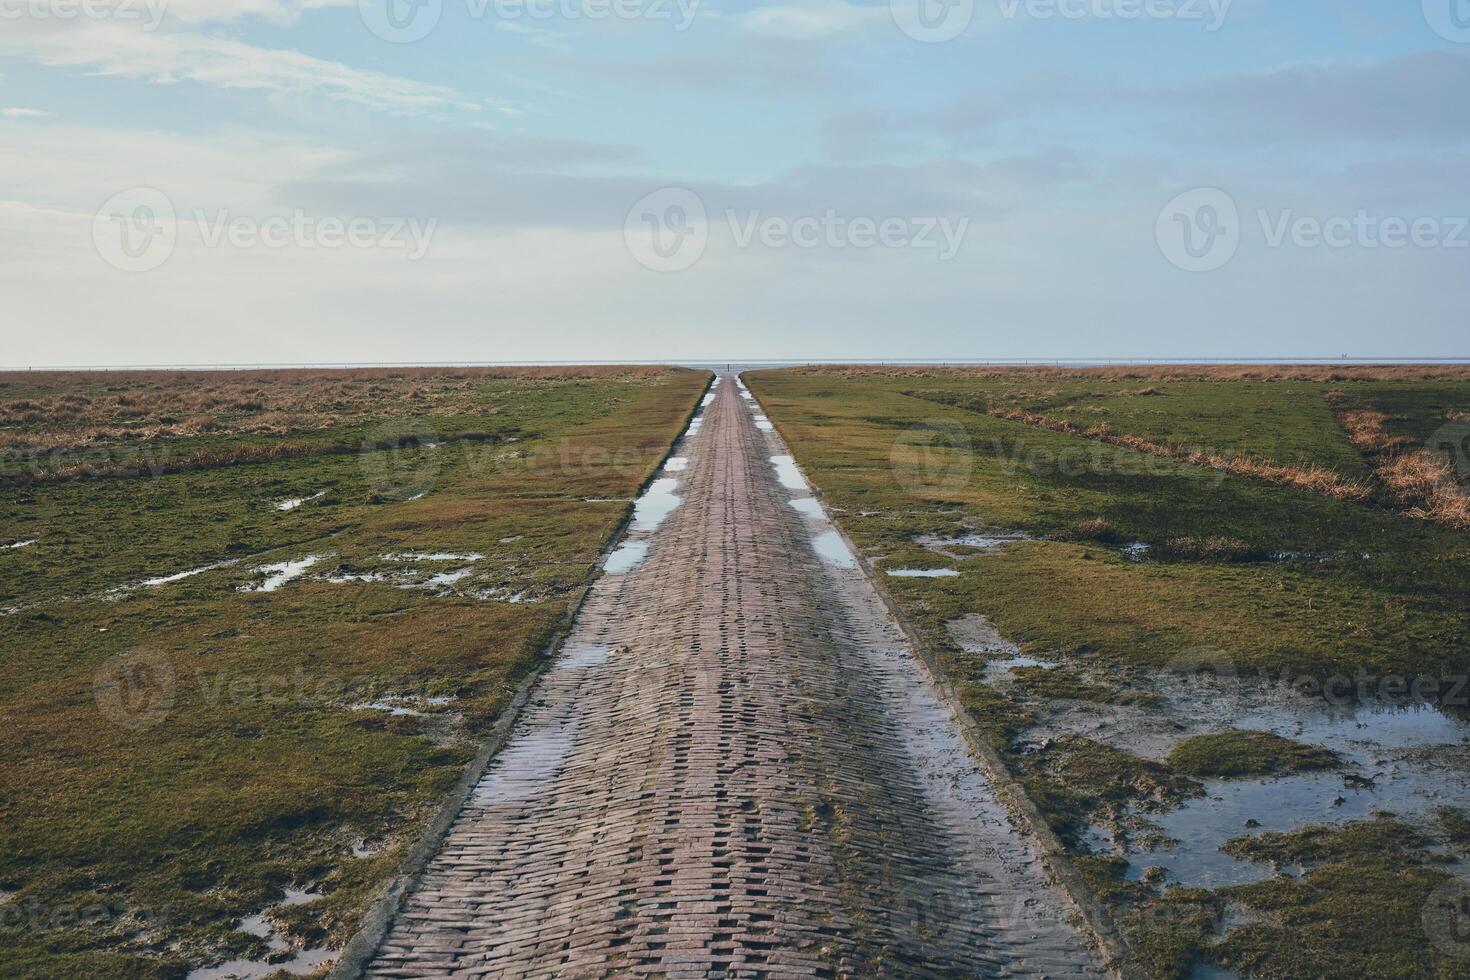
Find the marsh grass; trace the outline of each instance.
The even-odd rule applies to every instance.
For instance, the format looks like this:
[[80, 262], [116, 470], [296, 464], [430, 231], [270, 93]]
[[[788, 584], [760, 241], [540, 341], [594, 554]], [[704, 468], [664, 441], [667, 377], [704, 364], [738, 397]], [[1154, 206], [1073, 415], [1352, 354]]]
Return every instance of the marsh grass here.
[[[587, 498], [629, 499], [650, 473], [699, 400], [707, 374], [661, 369], [439, 378], [427, 371], [398, 378], [374, 372], [339, 383], [384, 387], [354, 423], [291, 436], [229, 431], [208, 434], [214, 448], [306, 445], [317, 451], [254, 454], [206, 468], [144, 476], [46, 481], [0, 489], [0, 536], [38, 543], [0, 556], [0, 606], [24, 607], [0, 619], [0, 714], [6, 720], [0, 738], [0, 893], [0, 975], [180, 977], [196, 965], [265, 953], [261, 940], [235, 930], [238, 919], [276, 905], [286, 888], [313, 888], [321, 899], [273, 912], [294, 945], [339, 945], [528, 672], [567, 617], [602, 548], [628, 512], [627, 503], [586, 503]], [[332, 453], [331, 446], [361, 447], [364, 434], [397, 412], [413, 412], [415, 390], [462, 385], [453, 412], [433, 415], [431, 429], [444, 437], [425, 496], [411, 501], [383, 497], [361, 452]], [[475, 586], [528, 594], [536, 601], [517, 604], [370, 582], [330, 583], [324, 578], [347, 569], [378, 570], [401, 551], [477, 552]], [[65, 383], [149, 389], [155, 382], [176, 402], [192, 385], [237, 384], [236, 378], [84, 375], [43, 381], [53, 399], [66, 397]], [[310, 574], [273, 593], [240, 592], [259, 565], [322, 555]], [[108, 672], [142, 654], [162, 678], [112, 696]], [[237, 562], [173, 582], [114, 594], [117, 586], [229, 559]], [[390, 696], [409, 697], [422, 718], [353, 707]], [[383, 843], [377, 854], [354, 858], [351, 846], [364, 838]], [[339, 381], [314, 374], [309, 384], [331, 396]], [[275, 500], [324, 494], [286, 513]], [[415, 469], [417, 449], [399, 459]]]

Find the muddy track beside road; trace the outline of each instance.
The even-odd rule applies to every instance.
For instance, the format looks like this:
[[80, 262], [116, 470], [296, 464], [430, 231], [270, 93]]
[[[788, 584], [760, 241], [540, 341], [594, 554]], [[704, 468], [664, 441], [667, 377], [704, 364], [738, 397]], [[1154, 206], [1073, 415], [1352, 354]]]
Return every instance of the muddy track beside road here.
[[799, 512], [769, 459], [785, 452], [776, 433], [760, 429], [733, 379], [721, 377], [717, 396], [677, 450], [690, 461], [676, 476], [681, 504], [656, 527], [631, 532], [648, 554], [627, 572], [605, 574], [592, 588], [559, 658], [536, 687], [511, 739], [476, 787], [366, 971], [371, 977], [668, 975], [679, 976], [1097, 976], [1101, 971], [1070, 920], [1070, 905], [1045, 878], [1032, 845], [1012, 828], [987, 781], [965, 751], [953, 719], [922, 678], [898, 629], [855, 563], [815, 552], [811, 541], [827, 524], [812, 504]]

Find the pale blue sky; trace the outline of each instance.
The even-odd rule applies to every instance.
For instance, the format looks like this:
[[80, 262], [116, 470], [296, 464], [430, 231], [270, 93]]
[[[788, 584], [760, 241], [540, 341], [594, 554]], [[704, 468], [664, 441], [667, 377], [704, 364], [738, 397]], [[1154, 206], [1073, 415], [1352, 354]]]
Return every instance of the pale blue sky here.
[[[932, 0], [777, 2], [616, 0], [629, 17], [591, 17], [614, 0], [429, 0], [416, 22], [400, 0], [88, 0], [95, 16], [62, 17], [82, 0], [0, 0], [0, 308], [5, 364], [714, 358], [1463, 356], [1470, 274], [1470, 0], [1059, 0], [974, 0], [973, 13]], [[393, 44], [372, 32], [390, 1], [412, 29], [435, 23], [422, 40]], [[919, 5], [959, 36], [928, 44], [903, 32]], [[298, 222], [289, 242], [249, 234], [273, 216]], [[332, 223], [366, 222], [356, 244], [335, 244]], [[895, 234], [878, 245], [863, 230], [889, 222]], [[1222, 200], [1231, 236], [1214, 233]], [[1416, 233], [1395, 247], [1393, 222]]]

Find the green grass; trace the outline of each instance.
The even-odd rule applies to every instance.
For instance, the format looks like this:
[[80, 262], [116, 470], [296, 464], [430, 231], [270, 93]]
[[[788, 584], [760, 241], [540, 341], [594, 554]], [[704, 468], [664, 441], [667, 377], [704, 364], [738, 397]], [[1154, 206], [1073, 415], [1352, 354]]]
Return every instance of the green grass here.
[[1207, 778], [1256, 777], [1334, 768], [1340, 764], [1340, 758], [1332, 751], [1304, 744], [1267, 732], [1230, 730], [1187, 738], [1175, 745], [1167, 758], [1168, 763], [1176, 769], [1197, 777]]
[[[978, 389], [995, 408], [1020, 408], [1087, 426], [1104, 425], [1113, 430], [1189, 449], [1230, 456], [1241, 455], [1283, 465], [1325, 467], [1348, 479], [1365, 479], [1371, 474], [1345, 435], [1334, 425], [1332, 414], [1323, 399], [1324, 384], [1295, 381], [1082, 381], [1057, 381], [1040, 390], [1021, 382], [994, 382], [980, 386], [966, 386], [964, 397], [972, 398]], [[954, 391], [939, 386], [932, 390], [939, 398], [955, 397]]]
[[[280, 919], [298, 943], [339, 943], [565, 621], [599, 554], [699, 398], [706, 374], [678, 371], [590, 379], [489, 379], [477, 385], [482, 409], [425, 420], [442, 436], [475, 432], [436, 449], [329, 453], [165, 475], [39, 483], [0, 490], [0, 538], [39, 540], [33, 547], [0, 553], [0, 606], [23, 607], [0, 620], [0, 974], [181, 977], [191, 965], [265, 952], [262, 942], [233, 928], [239, 919], [278, 902], [284, 888], [312, 886], [326, 897], [286, 911]], [[383, 554], [402, 551], [480, 552], [483, 584], [534, 599], [520, 604], [396, 588], [386, 581], [333, 584], [304, 578], [272, 594], [239, 592], [260, 563], [323, 555], [313, 572], [382, 568]], [[423, 719], [350, 709], [351, 705], [394, 693], [453, 696], [452, 707]], [[153, 684], [136, 701], [104, 683], [118, 665], [151, 665]], [[105, 599], [110, 588], [232, 557], [240, 563]], [[360, 447], [364, 435], [386, 419], [281, 439]], [[281, 497], [326, 496], [281, 513], [270, 505]], [[352, 857], [361, 838], [386, 846], [374, 857]], [[425, 492], [420, 500], [401, 500], [404, 482]], [[445, 710], [464, 717], [461, 724], [433, 718]]]
[[[924, 605], [915, 617], [942, 645], [942, 620], [982, 609], [1008, 637], [1041, 651], [1084, 649], [1109, 663], [1162, 665], [1193, 646], [1223, 649], [1242, 669], [1299, 670], [1325, 674], [1361, 666], [1374, 671], [1464, 673], [1470, 669], [1470, 627], [1460, 598], [1470, 592], [1470, 541], [1465, 534], [1360, 503], [1264, 483], [996, 418], [904, 394], [917, 384], [912, 378], [847, 378], [819, 371], [752, 372], [747, 380], [862, 550], [895, 562], [934, 557], [913, 543], [915, 533], [952, 534], [964, 524], [1021, 529], [1045, 538], [961, 563], [959, 578], [890, 582], [893, 591]], [[1159, 561], [1130, 562], [1115, 545], [1074, 541], [1078, 524], [1101, 519], [1123, 540], [1158, 546]], [[1244, 557], [1287, 554], [1294, 560], [1243, 563], [1219, 560], [1219, 550], [1178, 546], [1188, 539], [1235, 541]]]

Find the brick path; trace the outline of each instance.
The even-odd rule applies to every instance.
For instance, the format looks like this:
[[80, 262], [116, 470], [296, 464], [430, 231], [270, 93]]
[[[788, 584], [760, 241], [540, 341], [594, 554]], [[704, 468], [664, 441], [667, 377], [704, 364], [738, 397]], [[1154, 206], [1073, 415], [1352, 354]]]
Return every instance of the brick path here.
[[484, 776], [368, 970], [371, 977], [486, 976], [1095, 976], [1099, 973], [1025, 841], [1014, 832], [861, 572], [820, 562], [809, 543], [823, 521], [792, 509], [768, 457], [785, 451], [775, 433], [760, 431], [731, 379], [723, 378], [701, 426], [678, 447], [691, 461], [680, 475], [683, 503], [651, 534], [647, 559], [627, 573], [604, 575], [591, 592], [560, 660], [539, 683], [510, 743]]

